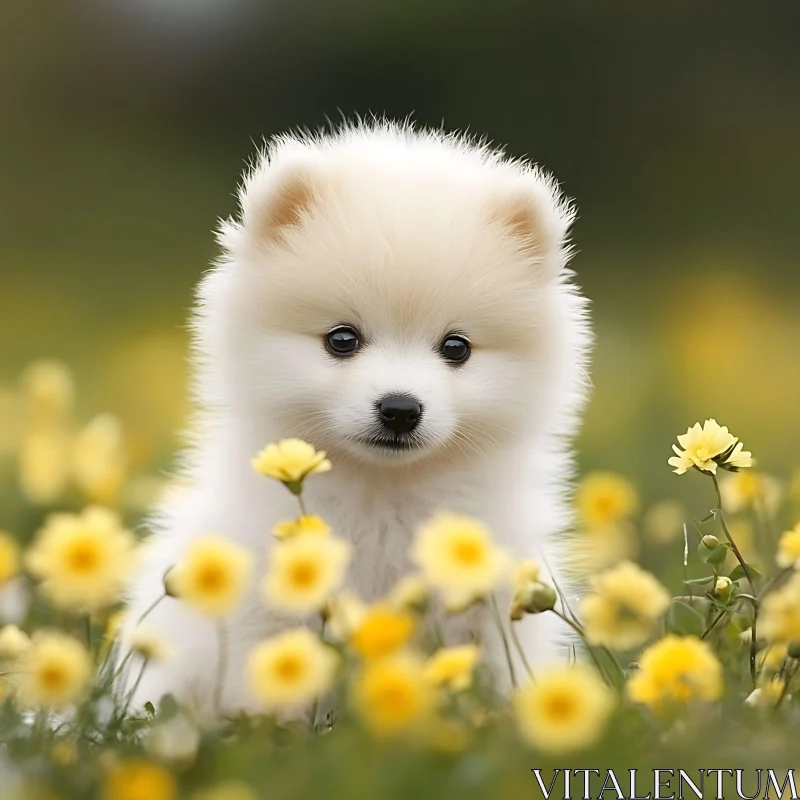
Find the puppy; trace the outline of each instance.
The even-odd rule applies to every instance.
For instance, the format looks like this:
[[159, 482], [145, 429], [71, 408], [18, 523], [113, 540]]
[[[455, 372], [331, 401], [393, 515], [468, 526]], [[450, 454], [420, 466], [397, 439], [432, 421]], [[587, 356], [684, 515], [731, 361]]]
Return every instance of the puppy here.
[[[263, 573], [275, 522], [297, 515], [296, 501], [281, 485], [255, 474], [249, 462], [260, 447], [286, 437], [300, 437], [327, 451], [334, 471], [306, 481], [306, 504], [353, 545], [348, 586], [369, 602], [382, 596], [410, 567], [407, 556], [416, 527], [440, 509], [469, 514], [488, 524], [499, 543], [518, 557], [543, 558], [559, 578], [569, 523], [570, 446], [586, 396], [589, 328], [585, 301], [570, 282], [568, 232], [575, 213], [552, 179], [536, 167], [465, 137], [377, 121], [346, 126], [331, 134], [281, 136], [271, 141], [242, 182], [239, 217], [220, 224], [221, 258], [200, 284], [194, 318], [195, 394], [200, 413], [183, 471], [183, 487], [156, 515], [150, 552], [134, 589], [127, 618], [134, 622], [163, 592], [162, 577], [193, 539], [212, 532], [251, 550], [257, 575]], [[167, 692], [209, 716], [217, 665], [216, 626], [170, 597], [149, 615], [146, 625], [167, 639], [175, 652], [168, 663], [149, 666], [135, 692], [134, 703], [157, 702]], [[299, 622], [266, 607], [255, 580], [247, 598], [228, 622], [228, 670], [221, 703], [226, 713], [258, 708], [244, 680], [245, 658], [257, 642]], [[534, 666], [566, 656], [559, 619], [544, 614], [519, 623], [520, 637]], [[443, 620], [449, 643], [480, 636], [499, 675], [506, 675], [495, 630], [477, 613]]]

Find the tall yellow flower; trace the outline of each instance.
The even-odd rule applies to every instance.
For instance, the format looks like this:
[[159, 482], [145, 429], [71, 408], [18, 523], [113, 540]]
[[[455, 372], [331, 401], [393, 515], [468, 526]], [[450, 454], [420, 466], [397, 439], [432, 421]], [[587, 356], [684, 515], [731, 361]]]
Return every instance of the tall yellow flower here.
[[20, 566], [20, 548], [16, 540], [9, 534], [0, 530], [0, 586], [18, 573]]
[[268, 570], [263, 586], [266, 598], [274, 606], [299, 613], [321, 610], [343, 580], [351, 549], [348, 543], [332, 537], [300, 536], [285, 540], [276, 545], [271, 552]]
[[357, 653], [364, 658], [373, 658], [385, 656], [405, 645], [415, 630], [415, 618], [408, 613], [400, 610], [395, 610], [385, 605], [377, 605], [368, 609], [350, 635], [350, 644]]
[[516, 692], [513, 698], [514, 715], [521, 734], [530, 745], [542, 751], [560, 753], [583, 749], [595, 743], [601, 735], [614, 706], [613, 695], [597, 674], [586, 667], [576, 666], [562, 667], [537, 675], [537, 679]]
[[248, 551], [226, 540], [211, 535], [196, 540], [189, 545], [183, 558], [169, 573], [169, 587], [182, 600], [211, 617], [223, 617], [230, 613], [238, 603], [245, 592], [251, 571], [252, 559]]
[[22, 652], [15, 670], [17, 698], [23, 707], [49, 707], [60, 708], [77, 700], [87, 687], [92, 675], [92, 663], [86, 648], [77, 640], [60, 632], [43, 630], [34, 635], [31, 645]]
[[301, 706], [311, 702], [326, 692], [331, 687], [337, 664], [337, 658], [333, 650], [326, 646], [308, 629], [298, 627], [261, 643], [252, 652], [246, 665], [251, 690], [267, 710], [271, 711]]
[[779, 566], [783, 568], [794, 567], [800, 567], [800, 522], [793, 529], [783, 533], [780, 539], [776, 559]]
[[89, 500], [97, 503], [110, 504], [116, 499], [124, 483], [126, 464], [126, 457], [122, 427], [118, 419], [110, 414], [102, 414], [93, 418], [78, 434], [73, 445], [73, 468], [74, 480], [78, 487]]
[[325, 537], [330, 535], [331, 529], [323, 519], [315, 515], [302, 515], [296, 519], [283, 521], [276, 524], [273, 530], [273, 534], [277, 539], [282, 540], [293, 538], [303, 535]]
[[310, 474], [325, 472], [331, 470], [331, 462], [327, 459], [325, 451], [316, 451], [312, 445], [299, 439], [291, 438], [282, 440], [276, 444], [271, 444], [258, 453], [251, 463], [254, 469], [264, 476], [273, 478], [295, 488]]
[[713, 419], [705, 421], [702, 427], [698, 422], [683, 435], [678, 436], [678, 441], [682, 450], [673, 445], [676, 456], [669, 459], [669, 463], [677, 474], [683, 474], [693, 467], [712, 474], [716, 474], [718, 466], [734, 470], [753, 466], [751, 454], [743, 450], [743, 444], [729, 432], [727, 427], [721, 426]]
[[325, 608], [324, 613], [327, 620], [327, 630], [336, 641], [345, 642], [360, 624], [367, 612], [367, 607], [353, 591], [344, 590], [330, 599]]
[[635, 514], [639, 504], [637, 492], [631, 483], [621, 475], [608, 472], [594, 472], [586, 476], [582, 481], [576, 493], [576, 503], [581, 521], [586, 528], [602, 527], [628, 518]]
[[759, 633], [769, 641], [785, 643], [789, 644], [800, 641], [800, 573], [795, 573], [789, 581], [779, 589], [771, 592], [763, 599], [759, 619]]
[[594, 578], [592, 594], [583, 599], [581, 605], [587, 638], [590, 644], [600, 645], [620, 650], [630, 650], [643, 644], [652, 634], [657, 620], [669, 608], [670, 596], [666, 589], [650, 574], [631, 562], [623, 562], [616, 567]]
[[480, 655], [480, 649], [473, 644], [443, 648], [439, 650], [426, 661], [425, 676], [435, 686], [449, 689], [456, 692], [468, 689], [472, 684], [473, 674]]
[[119, 517], [111, 511], [98, 507], [89, 507], [79, 514], [54, 514], [49, 517], [26, 555], [26, 563], [32, 573], [43, 581], [41, 588], [58, 607], [83, 610], [95, 610], [115, 603], [124, 591], [135, 564], [135, 542], [131, 533], [122, 527]]
[[146, 761], [132, 760], [122, 762], [112, 768], [105, 781], [102, 794], [103, 800], [174, 800], [179, 795], [175, 781], [170, 773], [164, 766]]
[[495, 589], [506, 576], [509, 568], [509, 557], [493, 543], [490, 531], [481, 523], [469, 517], [448, 513], [440, 513], [420, 527], [412, 551], [412, 557], [422, 570], [428, 583], [440, 591], [446, 604], [453, 609], [462, 608], [474, 601], [485, 597]]
[[693, 636], [683, 637], [668, 635], [644, 651], [639, 662], [639, 669], [628, 681], [627, 690], [631, 700], [648, 706], [658, 712], [678, 704], [682, 705], [694, 701], [710, 702], [719, 699], [723, 690], [723, 671], [720, 663], [707, 643]]
[[367, 661], [351, 689], [351, 698], [356, 711], [370, 730], [378, 736], [392, 736], [417, 730], [430, 718], [435, 707], [435, 694], [431, 685], [426, 678], [424, 661], [414, 655], [403, 651], [385, 658]]

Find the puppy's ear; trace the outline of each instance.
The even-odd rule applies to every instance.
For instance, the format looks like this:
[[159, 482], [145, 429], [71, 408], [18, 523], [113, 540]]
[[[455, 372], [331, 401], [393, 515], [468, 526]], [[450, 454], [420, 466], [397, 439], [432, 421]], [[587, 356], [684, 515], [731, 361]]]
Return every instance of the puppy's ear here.
[[569, 229], [575, 217], [575, 210], [562, 196], [554, 180], [536, 170], [519, 177], [494, 197], [490, 204], [490, 216], [492, 221], [502, 229], [532, 261], [537, 272], [544, 278], [557, 277], [569, 260], [570, 250], [568, 243]]
[[291, 229], [299, 226], [305, 216], [313, 211], [317, 193], [318, 179], [310, 162], [302, 158], [296, 157], [269, 163], [265, 158], [247, 178], [240, 193], [240, 200], [242, 212], [242, 222], [246, 235], [257, 241], [266, 243], [282, 241]]

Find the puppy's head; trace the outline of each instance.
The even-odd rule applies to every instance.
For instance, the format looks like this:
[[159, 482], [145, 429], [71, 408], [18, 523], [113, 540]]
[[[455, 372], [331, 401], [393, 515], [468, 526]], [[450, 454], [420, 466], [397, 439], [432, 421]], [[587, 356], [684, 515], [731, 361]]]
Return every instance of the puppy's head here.
[[573, 352], [567, 340], [580, 312], [560, 302], [571, 295], [564, 285], [565, 240], [573, 212], [559, 197], [554, 183], [538, 170], [462, 139], [385, 127], [349, 129], [329, 139], [278, 139], [253, 169], [241, 189], [241, 220], [224, 224], [221, 235], [226, 257], [204, 285], [201, 327], [222, 393], [237, 413], [266, 422], [281, 435], [302, 437], [338, 456], [387, 466], [443, 457], [449, 460], [474, 457], [503, 447], [521, 435], [545, 406], [560, 403], [551, 390]]

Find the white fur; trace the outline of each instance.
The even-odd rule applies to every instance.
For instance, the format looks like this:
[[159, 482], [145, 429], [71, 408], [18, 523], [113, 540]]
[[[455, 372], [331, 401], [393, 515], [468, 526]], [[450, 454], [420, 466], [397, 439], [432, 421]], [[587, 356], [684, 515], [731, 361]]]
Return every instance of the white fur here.
[[[587, 352], [591, 337], [584, 300], [570, 283], [566, 239], [574, 213], [552, 179], [533, 166], [464, 137], [380, 122], [348, 126], [332, 134], [283, 136], [271, 142], [246, 177], [240, 193], [241, 217], [221, 224], [222, 257], [201, 283], [194, 317], [196, 397], [201, 414], [185, 464], [183, 487], [160, 511], [149, 556], [133, 592], [128, 619], [135, 620], [162, 592], [162, 576], [195, 537], [213, 532], [249, 548], [258, 561], [252, 591], [228, 624], [230, 651], [223, 705], [227, 711], [256, 708], [244, 678], [244, 662], [253, 644], [297, 621], [267, 608], [259, 590], [274, 523], [297, 514], [295, 499], [280, 485], [253, 473], [249, 460], [264, 444], [298, 435], [328, 451], [334, 471], [308, 479], [306, 504], [352, 542], [354, 556], [347, 583], [368, 601], [379, 597], [410, 567], [406, 555], [417, 525], [440, 508], [468, 513], [488, 522], [500, 543], [518, 557], [543, 557], [558, 574], [570, 517], [567, 493], [571, 467], [570, 444], [585, 400]], [[208, 712], [217, 665], [216, 627], [174, 599], [166, 599], [146, 622], [168, 639], [176, 653], [171, 663], [147, 669], [133, 701], [140, 704], [170, 692]], [[354, 440], [372, 420], [376, 399], [392, 391], [416, 394], [425, 408], [420, 430], [427, 445], [409, 453], [381, 453]], [[520, 623], [519, 633], [534, 665], [567, 656], [559, 621], [546, 614]], [[341, 322], [357, 325], [369, 342], [354, 358], [337, 362], [322, 349], [323, 334]], [[444, 362], [435, 349], [452, 330], [466, 334], [475, 346], [470, 360], [458, 369]], [[290, 188], [300, 185], [311, 198], [296, 223], [270, 228]], [[492, 661], [499, 661], [497, 638], [490, 629], [483, 632]], [[468, 635], [463, 624], [451, 624], [445, 634], [453, 641]], [[530, 220], [530, 237], [518, 228], [519, 218]]]

